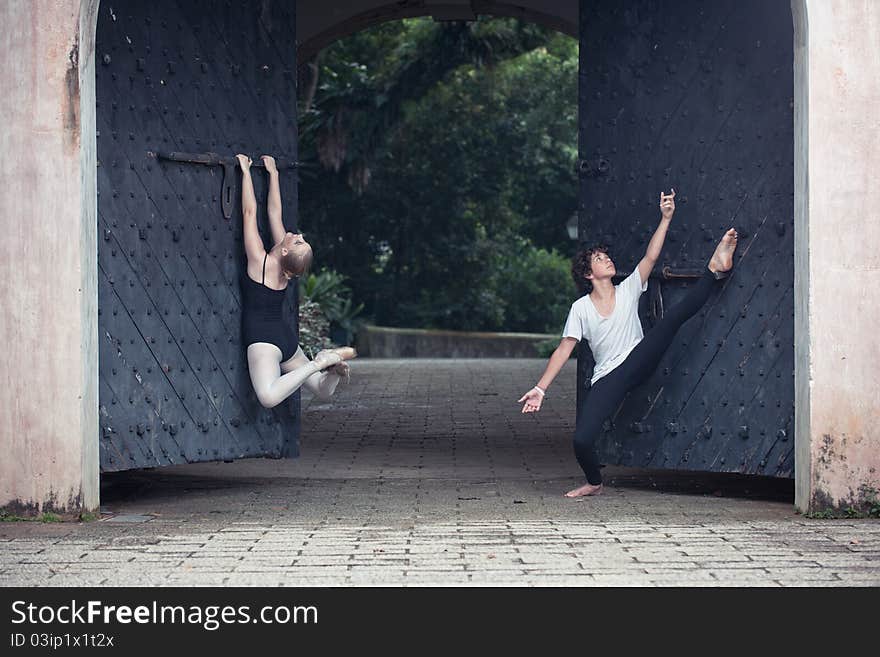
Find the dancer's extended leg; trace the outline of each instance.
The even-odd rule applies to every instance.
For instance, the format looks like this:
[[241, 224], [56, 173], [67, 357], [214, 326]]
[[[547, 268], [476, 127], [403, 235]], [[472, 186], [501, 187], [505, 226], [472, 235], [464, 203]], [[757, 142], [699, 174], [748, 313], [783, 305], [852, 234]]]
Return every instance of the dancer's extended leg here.
[[627, 375], [627, 388], [631, 389], [646, 379], [654, 370], [671, 344], [679, 328], [699, 311], [708, 299], [717, 281], [714, 272], [726, 272], [732, 267], [732, 259], [737, 241], [736, 230], [730, 229], [721, 240], [704, 273], [681, 301], [670, 308], [659, 322], [648, 332], [640, 343], [634, 348], [621, 367]]
[[[319, 352], [313, 360], [309, 361], [299, 348], [296, 354], [282, 365], [280, 348], [270, 343], [253, 343], [247, 347], [248, 364], [252, 384], [258, 399], [264, 407], [271, 408], [279, 404], [323, 370], [341, 365], [344, 358], [352, 358], [355, 354], [352, 348], [341, 348]], [[316, 395], [322, 398], [329, 397], [337, 386], [340, 378], [338, 373], [328, 372], [315, 379], [314, 383], [309, 385]]]
[[[350, 369], [347, 363], [339, 363], [322, 372], [317, 372], [305, 379], [303, 386], [307, 389], [317, 398], [323, 401], [328, 401], [334, 393], [341, 379], [348, 379], [348, 373]], [[290, 373], [306, 365], [310, 362], [301, 348], [297, 348], [295, 355], [280, 365], [282, 374]]]
[[277, 346], [267, 343], [253, 343], [247, 349], [248, 365], [252, 384], [258, 399], [264, 407], [269, 408], [276, 406], [302, 386], [308, 378], [322, 370], [342, 362], [342, 357], [317, 359], [303, 363], [285, 374], [281, 373], [281, 351]]

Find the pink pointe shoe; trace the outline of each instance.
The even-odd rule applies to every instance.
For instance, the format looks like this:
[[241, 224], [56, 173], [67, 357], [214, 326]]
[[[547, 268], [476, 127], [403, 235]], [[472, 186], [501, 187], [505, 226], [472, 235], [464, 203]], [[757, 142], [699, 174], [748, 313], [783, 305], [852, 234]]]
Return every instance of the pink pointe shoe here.
[[357, 354], [355, 349], [351, 347], [338, 347], [340, 348], [325, 349], [318, 352], [315, 356], [312, 361], [320, 371], [347, 360], [356, 358]]

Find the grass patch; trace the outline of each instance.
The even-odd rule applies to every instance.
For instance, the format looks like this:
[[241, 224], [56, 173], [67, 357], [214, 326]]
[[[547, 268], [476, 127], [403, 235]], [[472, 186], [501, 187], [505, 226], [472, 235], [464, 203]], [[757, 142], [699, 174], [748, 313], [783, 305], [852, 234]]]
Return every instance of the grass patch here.
[[0, 522], [21, 522], [29, 520], [28, 518], [22, 517], [8, 512], [4, 510], [0, 510]]
[[[47, 511], [35, 516], [23, 516], [12, 513], [7, 510], [0, 509], [0, 522], [31, 522], [54, 523], [64, 522], [67, 520], [73, 520], [74, 516], [71, 515], [63, 516], [57, 513]], [[81, 522], [93, 522], [100, 519], [99, 513], [84, 512], [75, 518]]]
[[805, 517], [813, 519], [860, 519], [869, 518], [880, 519], [880, 492], [875, 488], [864, 485], [859, 488], [862, 498], [858, 507], [851, 504], [841, 509], [826, 509], [805, 514]]
[[62, 522], [62, 518], [57, 514], [50, 512], [45, 512], [36, 518], [38, 521], [46, 523], [53, 522]]

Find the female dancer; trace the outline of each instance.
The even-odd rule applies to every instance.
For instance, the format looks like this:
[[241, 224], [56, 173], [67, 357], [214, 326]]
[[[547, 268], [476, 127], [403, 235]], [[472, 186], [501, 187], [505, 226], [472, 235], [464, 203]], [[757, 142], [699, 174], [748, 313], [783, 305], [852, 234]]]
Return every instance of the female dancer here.
[[559, 346], [555, 350], [538, 384], [519, 399], [524, 414], [540, 410], [546, 390], [568, 359], [576, 344], [583, 338], [587, 339], [596, 363], [589, 391], [577, 419], [574, 443], [576, 457], [586, 476], [587, 484], [565, 493], [569, 498], [602, 493], [602, 482], [595, 445], [605, 419], [610, 416], [629, 390], [646, 380], [656, 367], [681, 325], [698, 311], [708, 298], [716, 281], [729, 275], [737, 242], [737, 233], [732, 227], [723, 236], [701, 277], [682, 301], [670, 309], [645, 337], [638, 316], [638, 298], [646, 290], [648, 277], [660, 255], [668, 227], [675, 209], [673, 188], [671, 195], [660, 194], [661, 220], [638, 267], [616, 287], [610, 282], [617, 271], [605, 247], [595, 247], [578, 252], [571, 269], [577, 285], [589, 292], [572, 304]]
[[252, 160], [244, 154], [237, 156], [242, 172], [242, 197], [244, 242], [248, 266], [242, 280], [242, 338], [247, 350], [248, 366], [253, 387], [260, 403], [267, 408], [273, 408], [304, 385], [320, 399], [330, 399], [341, 378], [349, 379], [350, 366], [342, 361], [356, 357], [355, 349], [348, 347], [320, 351], [310, 362], [281, 318], [286, 288], [290, 280], [298, 278], [312, 262], [312, 249], [300, 233], [285, 232], [282, 220], [279, 174], [273, 157], [265, 155], [261, 157], [269, 177], [268, 212], [274, 247], [267, 252], [258, 231], [256, 217], [256, 201], [250, 170]]

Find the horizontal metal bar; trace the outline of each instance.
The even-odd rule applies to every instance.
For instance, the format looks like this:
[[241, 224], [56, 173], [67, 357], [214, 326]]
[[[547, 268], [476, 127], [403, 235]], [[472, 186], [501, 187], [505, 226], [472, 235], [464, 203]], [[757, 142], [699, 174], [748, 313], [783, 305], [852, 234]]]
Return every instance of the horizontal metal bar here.
[[667, 280], [672, 279], [699, 279], [704, 273], [705, 269], [673, 269], [665, 265], [661, 270], [661, 274], [662, 278]]
[[[159, 151], [154, 153], [155, 157], [162, 160], [204, 165], [209, 166], [237, 166], [238, 162], [237, 158], [233, 156], [223, 156], [213, 152], [201, 153], [173, 152]], [[293, 169], [298, 167], [298, 161], [282, 158], [275, 158], [276, 166], [279, 170], [284, 169]], [[252, 167], [264, 167], [263, 161], [253, 158]]]
[[[682, 279], [699, 279], [703, 274], [704, 269], [673, 269], [668, 266], [664, 266], [659, 272], [653, 271], [648, 278], [652, 279], [669, 280]], [[632, 273], [631, 271], [620, 271], [615, 274], [614, 279], [624, 279]]]
[[213, 152], [203, 153], [171, 152], [160, 151], [155, 153], [156, 159], [213, 166], [218, 166], [234, 164], [237, 162], [236, 158], [229, 156], [221, 156]]

